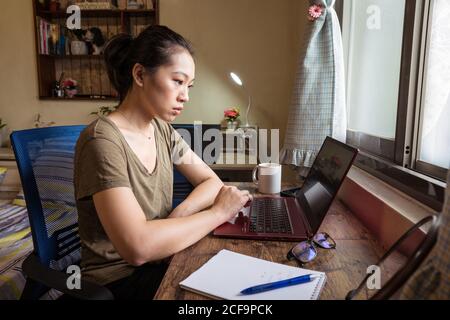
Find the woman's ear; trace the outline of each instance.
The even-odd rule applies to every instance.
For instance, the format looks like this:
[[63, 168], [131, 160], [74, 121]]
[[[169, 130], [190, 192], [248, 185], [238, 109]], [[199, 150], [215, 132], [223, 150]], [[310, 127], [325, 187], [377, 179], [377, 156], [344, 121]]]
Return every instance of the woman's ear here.
[[144, 82], [143, 77], [144, 77], [145, 69], [141, 64], [137, 63], [133, 66], [132, 73], [134, 81], [139, 87], [143, 87]]

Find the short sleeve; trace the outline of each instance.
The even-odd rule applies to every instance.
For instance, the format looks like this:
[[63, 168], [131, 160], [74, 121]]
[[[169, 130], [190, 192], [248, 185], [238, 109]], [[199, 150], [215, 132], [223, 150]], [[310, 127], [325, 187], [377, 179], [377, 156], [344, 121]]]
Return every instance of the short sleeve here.
[[77, 200], [93, 195], [98, 192], [115, 187], [132, 187], [129, 181], [126, 157], [123, 150], [115, 143], [109, 140], [100, 138], [95, 138], [85, 143], [79, 154], [76, 158], [74, 179], [75, 181], [75, 191]]
[[171, 149], [172, 159], [174, 163], [178, 162], [176, 160], [181, 158], [187, 151], [191, 149], [190, 147], [178, 132], [171, 126], [170, 125], [171, 137]]

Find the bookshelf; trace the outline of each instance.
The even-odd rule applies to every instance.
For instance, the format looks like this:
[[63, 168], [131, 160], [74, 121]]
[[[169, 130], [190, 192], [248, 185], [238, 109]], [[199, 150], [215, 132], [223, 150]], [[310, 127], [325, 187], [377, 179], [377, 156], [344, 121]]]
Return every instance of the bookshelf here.
[[[67, 28], [65, 23], [71, 14], [66, 14], [66, 8], [50, 9], [49, 1], [32, 0], [35, 23], [35, 28], [37, 67], [40, 100], [61, 100], [65, 101], [76, 100], [118, 100], [117, 94], [110, 83], [108, 77], [102, 54], [94, 54], [92, 46], [83, 35], [77, 34]], [[105, 42], [117, 34], [126, 33], [136, 36], [142, 30], [149, 25], [159, 24], [159, 0], [151, 0], [151, 8], [147, 9], [147, 1], [143, 1], [144, 7], [137, 9], [115, 8], [109, 9], [81, 9], [81, 30], [88, 30], [99, 29]], [[56, 83], [62, 83], [64, 79], [71, 79], [76, 80], [77, 84], [76, 94], [72, 96], [63, 90], [55, 91]], [[82, 49], [77, 51], [74, 42], [78, 42]], [[92, 0], [88, 2], [101, 2]]]

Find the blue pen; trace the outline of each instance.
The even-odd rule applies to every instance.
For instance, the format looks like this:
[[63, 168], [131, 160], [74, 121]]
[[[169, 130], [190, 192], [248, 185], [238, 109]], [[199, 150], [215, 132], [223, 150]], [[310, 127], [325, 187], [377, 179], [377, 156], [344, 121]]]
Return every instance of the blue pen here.
[[320, 277], [320, 275], [306, 274], [308, 275], [304, 275], [288, 279], [278, 281], [259, 285], [253, 286], [245, 289], [240, 292], [241, 294], [246, 295], [258, 293], [266, 291], [284, 287], [298, 284], [310, 282], [316, 278]]

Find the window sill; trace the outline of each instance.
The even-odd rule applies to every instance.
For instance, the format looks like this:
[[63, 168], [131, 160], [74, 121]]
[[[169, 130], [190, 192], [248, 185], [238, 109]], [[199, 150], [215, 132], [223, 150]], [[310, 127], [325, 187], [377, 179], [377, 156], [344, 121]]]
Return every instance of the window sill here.
[[412, 198], [427, 206], [432, 208], [436, 211], [440, 211], [442, 208], [446, 186], [445, 182], [440, 181], [422, 174], [395, 164], [373, 155], [360, 151], [355, 161], [354, 165], [371, 175], [385, 182], [397, 190], [408, 195]]
[[338, 196], [378, 239], [384, 248], [388, 248], [408, 229], [423, 218], [431, 214], [436, 213], [436, 211], [363, 170], [357, 167], [353, 166], [349, 172], [343, 184]]

